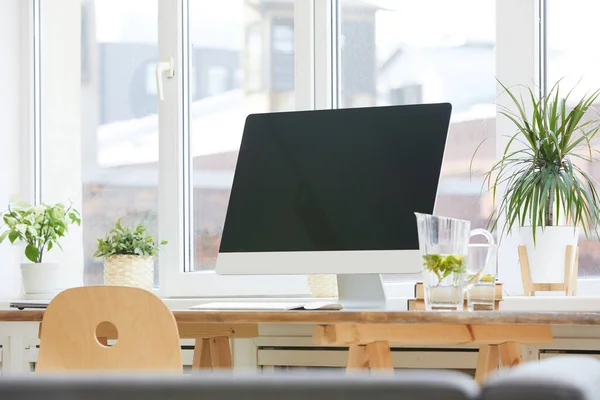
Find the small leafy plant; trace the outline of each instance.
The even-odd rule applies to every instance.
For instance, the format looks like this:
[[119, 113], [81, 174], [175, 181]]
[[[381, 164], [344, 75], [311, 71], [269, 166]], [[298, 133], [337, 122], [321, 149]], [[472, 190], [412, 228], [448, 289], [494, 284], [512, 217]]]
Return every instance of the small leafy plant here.
[[466, 259], [464, 255], [450, 255], [428, 254], [423, 256], [423, 264], [425, 269], [434, 273], [438, 279], [438, 285], [447, 277], [454, 273], [461, 274], [466, 271]]
[[501, 216], [505, 216], [501, 234], [509, 234], [515, 226], [532, 225], [534, 242], [537, 228], [557, 225], [564, 220], [573, 225], [582, 227], [587, 238], [591, 228], [596, 234], [600, 217], [600, 200], [593, 177], [579, 166], [577, 162], [591, 162], [594, 158], [591, 142], [600, 129], [600, 118], [590, 116], [593, 106], [600, 95], [600, 90], [584, 95], [571, 108], [567, 106], [572, 90], [562, 97], [557, 82], [547, 94], [540, 96], [528, 87], [525, 99], [499, 82], [512, 101], [514, 111], [505, 107], [499, 112], [514, 124], [516, 132], [510, 135], [502, 157], [484, 176], [494, 199], [501, 186], [506, 186], [497, 211], [490, 217], [488, 229], [496, 229]]
[[152, 236], [146, 234], [146, 229], [143, 225], [139, 225], [135, 228], [128, 227], [121, 224], [120, 218], [115, 225], [108, 233], [105, 238], [98, 239], [97, 246], [97, 250], [94, 255], [96, 257], [108, 257], [120, 255], [127, 255], [148, 256], [153, 257], [157, 255], [161, 246], [167, 244], [165, 240], [159, 243], [155, 242]]
[[42, 263], [44, 253], [57, 246], [62, 249], [59, 240], [67, 234], [69, 225], [74, 224], [80, 225], [81, 221], [79, 212], [71, 206], [67, 207], [61, 203], [53, 205], [43, 204], [33, 206], [25, 202], [14, 202], [9, 205], [8, 210], [1, 214], [3, 224], [0, 236], [0, 244], [7, 238], [12, 243], [26, 243], [25, 256], [33, 263]]

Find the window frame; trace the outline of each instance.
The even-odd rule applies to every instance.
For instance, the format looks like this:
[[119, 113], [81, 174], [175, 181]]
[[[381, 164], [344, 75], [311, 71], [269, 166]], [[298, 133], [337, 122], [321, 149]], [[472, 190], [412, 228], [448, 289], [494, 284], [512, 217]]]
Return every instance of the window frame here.
[[[496, 0], [496, 78], [508, 86], [538, 84], [540, 80], [540, 66], [542, 62], [539, 51], [541, 40], [539, 26], [541, 13], [540, 0]], [[523, 291], [521, 274], [517, 250], [519, 242], [517, 235], [511, 235], [500, 239], [498, 254], [498, 275], [499, 281], [503, 282], [503, 288], [508, 295], [522, 295]], [[497, 113], [496, 118], [496, 159], [502, 157], [504, 149], [508, 143], [510, 137], [497, 133], [504, 132], [512, 132], [514, 128], [509, 119]], [[501, 86], [497, 83], [497, 104], [514, 110], [515, 106], [503, 91]], [[502, 194], [501, 190], [496, 196], [497, 205], [501, 200]], [[500, 216], [500, 227], [504, 216]], [[518, 87], [514, 90], [525, 90]], [[520, 63], [514, 63], [517, 58]]]
[[[78, 209], [82, 208], [81, 173], [82, 150], [80, 130], [81, 60], [81, 2], [73, 2], [57, 5], [60, 1], [30, 0], [22, 5], [22, 11], [28, 15], [28, 23], [23, 26], [27, 33], [23, 37], [28, 41], [27, 54], [24, 59], [30, 81], [25, 83], [24, 92], [29, 94], [28, 104], [24, 108], [26, 133], [23, 137], [23, 157], [29, 164], [21, 177], [24, 188], [19, 197], [33, 204], [62, 202], [71, 203]], [[55, 262], [61, 266], [57, 285], [60, 289], [83, 285], [83, 236], [82, 227], [73, 225], [69, 228], [69, 236], [61, 242], [64, 251], [53, 251], [44, 255], [44, 262]], [[65, 75], [73, 79], [60, 81]], [[56, 153], [59, 157], [46, 157]]]

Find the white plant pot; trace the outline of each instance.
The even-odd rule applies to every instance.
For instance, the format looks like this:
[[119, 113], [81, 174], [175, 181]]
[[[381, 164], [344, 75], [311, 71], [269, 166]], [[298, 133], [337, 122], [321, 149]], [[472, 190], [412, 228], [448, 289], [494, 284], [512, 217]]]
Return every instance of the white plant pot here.
[[[520, 227], [520, 233], [521, 245], [526, 246], [527, 253], [532, 283], [563, 283], [565, 280], [566, 250], [568, 245], [576, 247], [578, 242], [579, 230], [571, 226], [557, 226], [547, 227], [543, 230], [537, 227], [535, 246], [533, 238], [533, 229], [530, 227]], [[574, 250], [573, 255], [573, 263], [576, 252]]]
[[142, 288], [148, 290], [152, 290], [154, 283], [154, 258], [147, 256], [123, 255], [115, 255], [117, 256], [106, 257], [104, 261], [104, 285], [127, 286]]
[[60, 269], [59, 265], [55, 263], [22, 263], [21, 267], [23, 288], [26, 299], [49, 299], [56, 295], [58, 278]]

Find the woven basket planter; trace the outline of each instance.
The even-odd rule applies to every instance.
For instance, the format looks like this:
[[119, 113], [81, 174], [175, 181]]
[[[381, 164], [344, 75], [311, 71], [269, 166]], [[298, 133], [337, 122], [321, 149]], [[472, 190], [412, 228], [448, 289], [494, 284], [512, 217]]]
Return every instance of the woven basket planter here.
[[313, 296], [317, 298], [338, 298], [338, 294], [337, 275], [308, 275], [308, 283], [310, 291]]
[[154, 283], [154, 258], [149, 256], [121, 255], [118, 255], [105, 258], [104, 263], [104, 285], [127, 286], [152, 290]]

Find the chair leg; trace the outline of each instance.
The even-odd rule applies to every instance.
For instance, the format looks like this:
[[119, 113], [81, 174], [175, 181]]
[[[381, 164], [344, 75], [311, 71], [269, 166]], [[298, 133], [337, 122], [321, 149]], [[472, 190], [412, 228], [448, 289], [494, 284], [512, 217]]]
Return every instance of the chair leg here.
[[229, 342], [229, 338], [225, 336], [221, 337], [217, 337], [209, 339], [210, 343], [210, 351], [212, 360], [213, 368], [218, 369], [230, 369], [233, 367], [232, 363], [231, 352]]
[[498, 369], [499, 359], [499, 350], [497, 345], [491, 345], [481, 344], [478, 355], [476, 371], [475, 378], [478, 383], [482, 384], [485, 380], [489, 374], [491, 372]]

